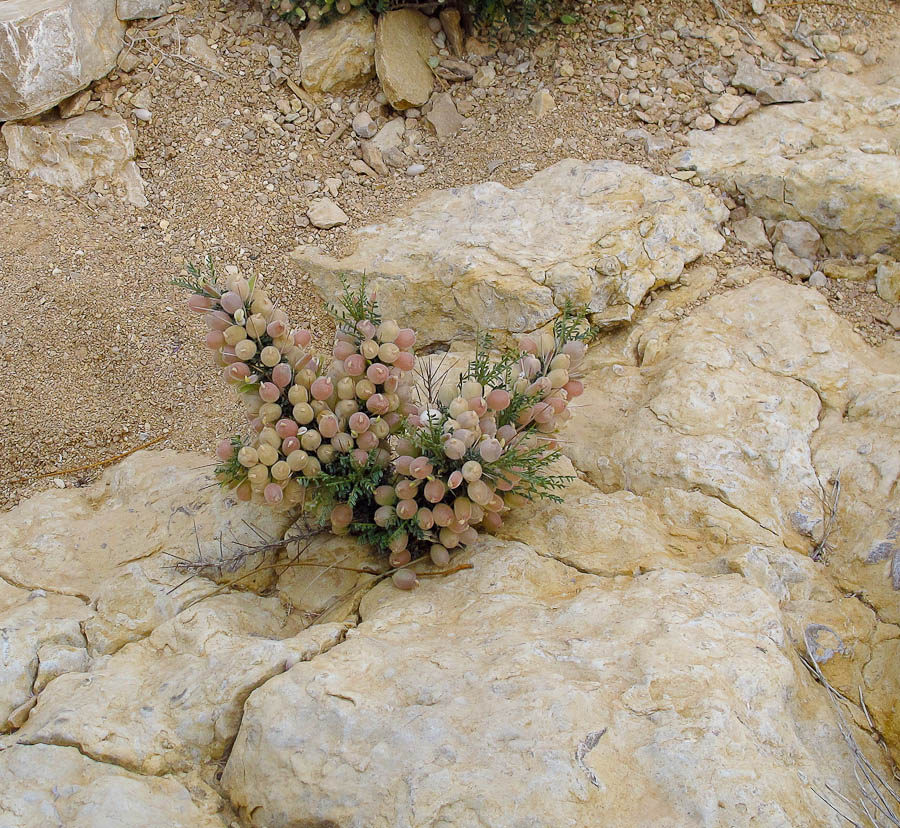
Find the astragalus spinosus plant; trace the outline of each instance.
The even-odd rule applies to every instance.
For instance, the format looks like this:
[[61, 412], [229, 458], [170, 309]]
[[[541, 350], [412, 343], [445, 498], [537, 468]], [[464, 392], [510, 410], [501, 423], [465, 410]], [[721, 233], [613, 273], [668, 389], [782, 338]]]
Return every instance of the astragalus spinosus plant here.
[[402, 589], [416, 586], [416, 573], [406, 565], [427, 554], [438, 567], [447, 564], [453, 552], [474, 542], [480, 531], [496, 531], [508, 510], [536, 498], [557, 499], [568, 478], [548, 471], [560, 455], [554, 435], [570, 417], [569, 403], [584, 390], [577, 371], [593, 332], [582, 313], [567, 309], [549, 331], [520, 338], [517, 349], [497, 351], [489, 337], [480, 336], [474, 359], [453, 376], [436, 356], [424, 357], [417, 369], [414, 330], [380, 316], [374, 296], [367, 295], [365, 281], [355, 289], [347, 285], [332, 312], [338, 326], [330, 359], [314, 354], [309, 330], [292, 330], [286, 313], [276, 307], [256, 281], [231, 276], [220, 286], [210, 261], [205, 275], [192, 266], [189, 278], [175, 281], [192, 292], [187, 305], [203, 316], [208, 330], [205, 341], [225, 381], [237, 390], [249, 422], [248, 436], [220, 440], [216, 478], [241, 500], [270, 504], [272, 508], [292, 509], [336, 533], [356, 535], [389, 557], [394, 583]]

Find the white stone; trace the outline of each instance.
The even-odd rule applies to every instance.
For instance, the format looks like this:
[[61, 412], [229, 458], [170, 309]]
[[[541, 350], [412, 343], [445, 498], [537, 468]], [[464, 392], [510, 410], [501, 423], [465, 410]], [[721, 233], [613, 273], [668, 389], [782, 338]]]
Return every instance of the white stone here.
[[125, 25], [117, 18], [115, 0], [6, 0], [0, 3], [0, 121], [27, 118], [47, 110], [112, 70], [122, 45]]
[[159, 17], [165, 14], [169, 4], [166, 0], [117, 0], [117, 11], [118, 17], [122, 20], [127, 20]]
[[9, 164], [12, 169], [21, 170], [52, 185], [77, 190], [97, 180], [103, 180], [123, 187], [128, 201], [136, 207], [148, 206], [140, 173], [134, 161], [134, 147], [127, 125], [119, 115], [114, 113], [103, 115], [98, 112], [89, 112], [72, 118], [46, 120], [33, 125], [9, 121], [0, 129], [9, 149]]
[[346, 213], [335, 202], [328, 198], [321, 198], [313, 201], [310, 206], [307, 212], [308, 217], [313, 226], [322, 229], [330, 229], [336, 226], [345, 224], [350, 220]]

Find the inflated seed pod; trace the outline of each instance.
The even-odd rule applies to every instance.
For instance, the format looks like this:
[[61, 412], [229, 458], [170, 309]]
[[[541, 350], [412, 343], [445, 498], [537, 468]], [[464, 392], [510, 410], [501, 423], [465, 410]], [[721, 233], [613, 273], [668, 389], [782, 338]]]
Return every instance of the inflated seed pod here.
[[281, 439], [275, 429], [271, 426], [267, 426], [262, 429], [259, 438], [260, 444], [264, 443], [276, 448], [280, 447]]
[[307, 431], [300, 435], [301, 447], [308, 452], [310, 451], [314, 451], [321, 445], [322, 439], [321, 435], [316, 429], [308, 429]]
[[340, 503], [331, 510], [330, 516], [330, 520], [333, 528], [337, 529], [341, 529], [349, 526], [353, 519], [353, 509], [346, 503]]
[[367, 452], [372, 450], [378, 446], [378, 437], [370, 430], [356, 436], [356, 443], [360, 449]]
[[467, 482], [471, 482], [480, 479], [482, 475], [482, 467], [480, 463], [474, 460], [471, 460], [464, 463], [461, 469], [463, 477]]
[[377, 505], [386, 505], [391, 506], [397, 502], [397, 496], [393, 486], [387, 485], [380, 485], [374, 489], [374, 499]]
[[409, 549], [405, 548], [391, 553], [389, 557], [389, 565], [392, 567], [402, 567], [409, 563], [411, 559], [411, 554]]
[[276, 403], [265, 403], [260, 406], [258, 414], [262, 422], [267, 425], [274, 424], [282, 415], [282, 409], [280, 405]]
[[259, 463], [257, 450], [251, 446], [243, 446], [238, 452], [238, 462], [243, 466], [250, 469]]
[[438, 503], [442, 501], [446, 493], [447, 489], [446, 484], [440, 479], [436, 478], [430, 480], [425, 484], [423, 493], [426, 500], [431, 503]]
[[271, 466], [277, 462], [279, 457], [278, 450], [269, 444], [267, 443], [260, 443], [257, 449], [258, 457], [260, 463], [266, 466]]
[[309, 456], [306, 452], [300, 449], [298, 449], [288, 454], [286, 460], [286, 461], [293, 472], [297, 472], [302, 471], [305, 466]]
[[479, 479], [468, 483], [466, 489], [469, 499], [482, 506], [486, 506], [494, 494], [488, 485], [483, 480]]
[[301, 448], [299, 440], [296, 436], [291, 436], [284, 439], [280, 448], [280, 452], [286, 457], [293, 452]]
[[400, 479], [395, 486], [396, 495], [400, 499], [415, 499], [418, 491], [418, 481], [407, 479]]
[[452, 549], [458, 546], [460, 541], [460, 538], [458, 534], [447, 527], [443, 527], [440, 531], [438, 536], [441, 544], [448, 549]]
[[294, 384], [291, 387], [288, 393], [288, 399], [292, 405], [296, 405], [299, 403], [309, 401], [309, 392], [307, 388], [302, 385]]
[[265, 485], [269, 479], [269, 472], [268, 467], [262, 464], [257, 464], [248, 470], [247, 477], [251, 485], [255, 488], [259, 488]]
[[337, 455], [337, 451], [331, 443], [324, 443], [316, 449], [316, 455], [322, 465], [326, 465], [332, 463], [335, 459]]
[[450, 554], [444, 545], [435, 543], [430, 548], [430, 556], [432, 561], [435, 565], [440, 567], [445, 566], [449, 563], [450, 558]]
[[337, 452], [344, 453], [350, 452], [354, 448], [355, 443], [351, 435], [345, 432], [340, 432], [331, 439], [331, 444]]
[[407, 499], [405, 500], [400, 500], [396, 505], [395, 509], [397, 514], [400, 519], [405, 520], [411, 519], [419, 509], [415, 500]]
[[315, 416], [315, 412], [309, 403], [299, 403], [292, 408], [292, 417], [301, 425], [306, 425], [312, 422]]
[[383, 505], [376, 509], [373, 515], [373, 520], [376, 525], [383, 528], [389, 525], [396, 515], [393, 506], [387, 505]]
[[288, 479], [292, 474], [292, 470], [287, 462], [283, 460], [279, 460], [271, 466], [270, 472], [273, 479], [279, 482]]
[[471, 516], [471, 511], [472, 501], [465, 497], [457, 497], [453, 502], [453, 508], [455, 520], [459, 522], [467, 522]]
[[432, 510], [426, 507], [422, 507], [417, 512], [415, 517], [418, 525], [422, 530], [427, 531], [434, 526], [434, 518]]
[[344, 340], [337, 340], [334, 345], [333, 350], [333, 355], [335, 359], [341, 360], [345, 360], [353, 354], [357, 353], [357, 349], [354, 343]]
[[335, 405], [334, 412], [338, 417], [342, 421], [348, 420], [350, 416], [351, 416], [359, 410], [359, 406], [355, 399], [347, 399], [343, 400], [339, 400]]
[[380, 440], [388, 437], [391, 429], [390, 425], [383, 416], [382, 418], [378, 418], [371, 423], [370, 429], [374, 435]]
[[362, 342], [359, 347], [360, 354], [367, 360], [371, 361], [376, 359], [379, 353], [379, 343], [370, 339]]
[[453, 509], [448, 505], [444, 503], [438, 503], [432, 509], [435, 525], [442, 527], [446, 527], [454, 520], [455, 516]]
[[295, 382], [308, 389], [317, 377], [315, 372], [311, 367], [307, 366], [298, 371], [296, 375]]
[[495, 512], [486, 512], [481, 522], [482, 527], [489, 531], [497, 531], [502, 525], [503, 521], [499, 513]]
[[305, 463], [303, 470], [303, 474], [307, 477], [313, 478], [317, 476], [321, 473], [321, 465], [316, 457], [310, 456]]
[[391, 575], [394, 586], [403, 590], [411, 590], [416, 587], [417, 581], [416, 573], [409, 569], [399, 569]]

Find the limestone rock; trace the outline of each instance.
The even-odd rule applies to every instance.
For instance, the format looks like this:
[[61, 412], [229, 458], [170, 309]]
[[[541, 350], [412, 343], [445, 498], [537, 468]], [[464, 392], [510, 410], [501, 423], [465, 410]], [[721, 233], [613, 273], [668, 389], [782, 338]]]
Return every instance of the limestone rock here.
[[767, 105], [801, 102], [807, 102], [813, 99], [813, 91], [796, 76], [789, 76], [780, 84], [762, 87], [756, 93], [757, 100], [762, 104]]
[[125, 26], [116, 16], [115, 0], [7, 0], [0, 4], [0, 121], [27, 118], [45, 111], [112, 70], [122, 45]]
[[894, 262], [885, 262], [878, 265], [876, 272], [876, 288], [879, 296], [885, 301], [894, 304], [900, 303], [900, 263]]
[[750, 216], [733, 223], [733, 228], [735, 237], [749, 248], [753, 250], [771, 250], [772, 246], [766, 234], [764, 225], [761, 219], [755, 216]]
[[72, 118], [47, 120], [31, 125], [14, 122], [5, 123], [1, 130], [9, 150], [9, 164], [11, 168], [24, 171], [52, 185], [77, 190], [97, 180], [104, 180], [123, 187], [130, 203], [138, 207], [145, 207], [148, 203], [139, 171], [134, 161], [134, 146], [127, 126], [120, 115], [113, 113], [104, 116], [98, 112], [89, 112]]
[[364, 83], [375, 74], [375, 20], [366, 8], [360, 7], [347, 14], [340, 16], [326, 25], [309, 24], [299, 33], [301, 80], [303, 87], [310, 92], [341, 91]]
[[814, 267], [814, 263], [809, 259], [802, 258], [796, 255], [784, 241], [778, 241], [774, 246], [774, 260], [777, 267], [781, 270], [795, 277], [806, 278], [812, 274]]
[[426, 117], [434, 129], [437, 137], [442, 139], [450, 137], [456, 133], [462, 125], [464, 120], [458, 112], [452, 97], [447, 91], [434, 95], [431, 109]]
[[551, 166], [512, 190], [493, 181], [425, 195], [387, 223], [355, 230], [356, 250], [340, 261], [313, 247], [300, 247], [291, 255], [324, 297], [333, 297], [339, 289], [338, 273], [366, 274], [386, 315], [415, 319], [422, 345], [474, 337], [476, 330], [491, 331], [504, 338], [511, 331], [532, 331], [556, 317], [566, 301], [588, 305], [598, 323], [612, 326], [632, 318], [636, 306], [654, 286], [675, 282], [687, 262], [724, 246], [718, 228], [728, 210], [710, 193], [620, 162], [567, 160]]
[[531, 109], [532, 115], [536, 118], [541, 118], [555, 108], [555, 101], [550, 91], [544, 88], [537, 91], [534, 95], [531, 102]]
[[807, 222], [787, 221], [778, 222], [773, 231], [772, 242], [784, 242], [794, 255], [807, 259], [816, 259], [821, 252], [821, 237], [814, 227]]
[[127, 20], [159, 17], [166, 13], [169, 3], [165, 0], [117, 0], [117, 15], [122, 20]]
[[[464, 556], [475, 568], [446, 579], [429, 581], [408, 594], [378, 586], [361, 604], [362, 626], [339, 647], [272, 680], [251, 695], [222, 783], [251, 825], [281, 828], [300, 824], [521, 826], [571, 825], [685, 825], [702, 819], [710, 825], [839, 826], [839, 819], [809, 790], [830, 784], [843, 793], [853, 789], [846, 749], [829, 709], [789, 649], [777, 609], [764, 591], [735, 576], [705, 578], [664, 569], [634, 578], [599, 578], [546, 559], [524, 544], [485, 539]], [[546, 535], [541, 551], [557, 545]]]
[[310, 206], [307, 212], [307, 216], [314, 227], [322, 229], [330, 229], [336, 226], [345, 224], [350, 220], [346, 214], [335, 202], [329, 198], [321, 198], [313, 201]]
[[96, 762], [82, 755], [74, 747], [39, 745], [14, 745], [0, 752], [0, 776], [5, 782], [0, 788], [0, 811], [5, 826], [65, 826], [69, 828], [226, 828], [227, 824], [220, 817], [206, 813], [193, 802], [187, 789], [175, 779], [134, 774], [113, 765]]
[[821, 100], [764, 108], [738, 125], [709, 132], [695, 130], [688, 133], [689, 148], [674, 159], [679, 169], [696, 170], [702, 180], [741, 197], [750, 212], [765, 219], [807, 221], [817, 229], [831, 255], [871, 255], [879, 252], [900, 258], [900, 157], [896, 153], [866, 151], [872, 147], [900, 145], [900, 123], [892, 112], [900, 87], [891, 77], [866, 83], [823, 69], [805, 81]]
[[[106, 473], [100, 482], [90, 487], [47, 491], [24, 502], [4, 516], [4, 530], [0, 535], [0, 577], [33, 589], [44, 589], [91, 601], [95, 608], [82, 623], [92, 655], [113, 652], [126, 643], [141, 638], [185, 607], [187, 603], [213, 590], [215, 579], [237, 577], [261, 560], [251, 555], [245, 567], [231, 572], [211, 568], [176, 591], [172, 589], [186, 577], [170, 567], [178, 557], [196, 560], [198, 544], [205, 559], [216, 559], [221, 549], [226, 557], [234, 552], [237, 544], [259, 540], [248, 524], [271, 537], [281, 536], [290, 519], [271, 509], [242, 503], [212, 484], [205, 455], [163, 451], [138, 453]], [[272, 584], [271, 572], [244, 580], [246, 586], [261, 588]]]
[[740, 96], [728, 94], [722, 94], [710, 108], [710, 113], [715, 119], [721, 123], [727, 123], [732, 116], [739, 105], [741, 104], [742, 100]]
[[424, 105], [430, 98], [434, 82], [433, 73], [428, 60], [437, 53], [425, 15], [413, 9], [401, 9], [380, 15], [377, 22], [375, 40], [375, 64], [378, 77], [384, 92], [394, 109], [401, 110]]
[[740, 60], [737, 70], [731, 82], [732, 86], [755, 93], [764, 87], [777, 85], [783, 78], [782, 74], [761, 68], [753, 60]]
[[31, 697], [41, 662], [40, 652], [53, 645], [69, 646], [85, 654], [85, 639], [79, 624], [91, 615], [84, 602], [74, 597], [35, 592], [29, 593], [21, 590], [20, 603], [0, 613], [0, 673], [3, 677], [0, 687], [0, 732], [11, 729], [7, 718]]
[[67, 673], [48, 683], [25, 725], [16, 734], [18, 742], [78, 745], [82, 754], [151, 775], [190, 768], [194, 763], [221, 758], [237, 731], [244, 699], [251, 690], [295, 663], [317, 655], [342, 639], [344, 624], [321, 624], [291, 637], [293, 621], [278, 599], [238, 593], [213, 597], [181, 612], [173, 619], [160, 625], [145, 639], [97, 661], [88, 673]]
[[206, 68], [216, 72], [222, 72], [223, 66], [221, 57], [210, 45], [204, 36], [199, 34], [195, 34], [187, 38], [185, 42], [185, 50], [188, 56], [199, 63]]

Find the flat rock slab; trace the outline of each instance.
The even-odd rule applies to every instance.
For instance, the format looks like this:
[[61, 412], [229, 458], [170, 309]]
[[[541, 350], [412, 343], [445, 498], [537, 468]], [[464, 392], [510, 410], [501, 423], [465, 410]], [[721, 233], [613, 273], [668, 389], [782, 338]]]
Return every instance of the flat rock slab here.
[[75, 191], [100, 179], [122, 187], [129, 202], [138, 207], [148, 206], [143, 183], [134, 159], [135, 149], [128, 127], [120, 115], [113, 113], [104, 115], [94, 111], [70, 118], [45, 120], [37, 124], [7, 123], [1, 129], [9, 150], [8, 162], [12, 169], [21, 170], [52, 185]]
[[394, 109], [401, 110], [424, 105], [430, 98], [435, 79], [428, 59], [437, 54], [426, 16], [414, 9], [400, 9], [380, 15], [376, 26], [375, 43], [375, 68], [384, 92]]
[[741, 196], [752, 214], [776, 221], [787, 219], [809, 222], [818, 230], [831, 254], [852, 256], [884, 253], [900, 258], [900, 156], [889, 148], [900, 146], [900, 123], [896, 109], [900, 89], [895, 80], [871, 85], [824, 69], [808, 79], [808, 86], [821, 100], [762, 108], [737, 125], [708, 132], [693, 130], [688, 135], [690, 148], [673, 159], [679, 169], [696, 170], [704, 181]]
[[27, 118], [45, 111], [110, 71], [122, 46], [125, 25], [116, 17], [116, 0], [7, 0], [0, 3], [0, 121]]
[[206, 813], [193, 802], [187, 789], [174, 779], [139, 775], [114, 766], [94, 761], [82, 755], [73, 747], [37, 745], [33, 746], [16, 745], [0, 752], [0, 817], [4, 828], [48, 828], [53, 825], [68, 828], [224, 828], [227, 824], [220, 817]]
[[355, 230], [356, 252], [339, 260], [312, 246], [297, 248], [291, 255], [326, 300], [333, 301], [340, 291], [339, 273], [358, 279], [365, 273], [386, 315], [415, 321], [422, 345], [474, 337], [478, 331], [490, 331], [502, 338], [510, 333], [535, 330], [558, 316], [567, 301], [588, 306], [598, 324], [617, 325], [629, 320], [648, 290], [677, 280], [686, 263], [725, 245], [718, 229], [728, 211], [712, 193], [620, 162], [566, 160], [551, 166], [514, 189], [492, 181], [428, 194], [407, 206], [400, 215], [385, 223]]
[[785, 648], [785, 633], [769, 596], [735, 576], [708, 578], [666, 570], [619, 580], [584, 575], [521, 544], [485, 539], [464, 556], [475, 568], [446, 579], [429, 579], [410, 594], [378, 587], [362, 601], [362, 624], [341, 646], [270, 681], [251, 695], [223, 779], [225, 789], [251, 825], [278, 828], [300, 825], [382, 826], [477, 825], [542, 828], [585, 825], [839, 826], [839, 819], [810, 791], [827, 783], [847, 792], [853, 783], [844, 746], [830, 712], [804, 670]]

